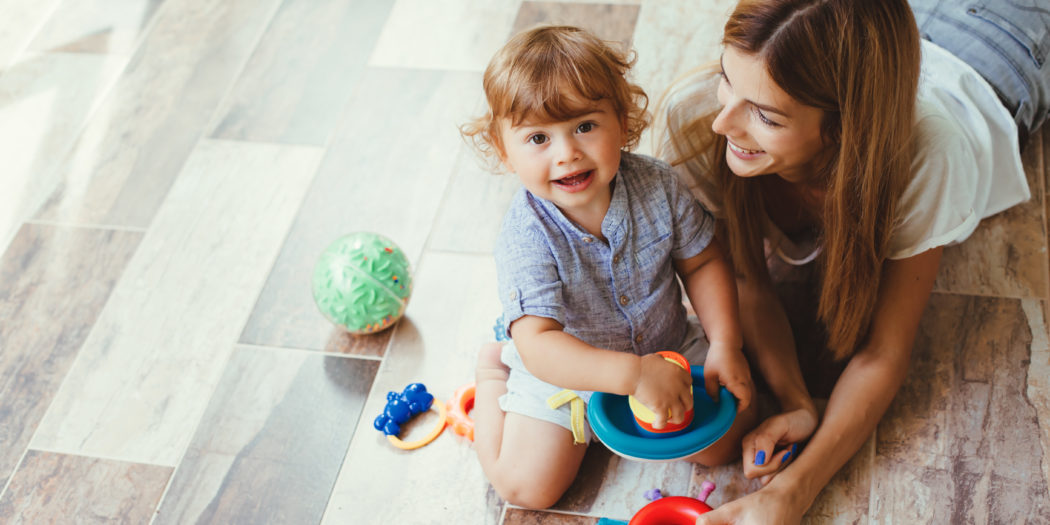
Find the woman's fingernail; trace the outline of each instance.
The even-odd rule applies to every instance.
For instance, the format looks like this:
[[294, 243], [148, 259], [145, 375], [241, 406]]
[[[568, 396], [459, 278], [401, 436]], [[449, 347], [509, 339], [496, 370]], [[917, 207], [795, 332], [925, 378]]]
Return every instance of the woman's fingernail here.
[[782, 463], [786, 463], [791, 457], [792, 455], [792, 451], [787, 451], [789, 452], [785, 453], [782, 459]]
[[765, 451], [761, 450], [756, 453], [754, 463], [755, 465], [760, 466], [764, 465], [766, 457]]
[[793, 443], [790, 451], [792, 455], [797, 455], [798, 447], [798, 443]]

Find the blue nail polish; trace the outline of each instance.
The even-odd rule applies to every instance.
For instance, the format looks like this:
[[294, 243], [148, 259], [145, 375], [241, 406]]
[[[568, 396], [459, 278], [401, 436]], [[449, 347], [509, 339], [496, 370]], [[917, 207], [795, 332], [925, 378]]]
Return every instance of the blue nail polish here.
[[782, 463], [786, 463], [791, 457], [792, 455], [792, 451], [787, 451], [789, 452], [785, 453], [782, 459]]
[[756, 453], [754, 463], [755, 465], [760, 466], [764, 465], [766, 457], [765, 451], [761, 450]]
[[790, 451], [793, 456], [796, 455], [797, 455], [798, 447], [798, 443], [793, 443]]

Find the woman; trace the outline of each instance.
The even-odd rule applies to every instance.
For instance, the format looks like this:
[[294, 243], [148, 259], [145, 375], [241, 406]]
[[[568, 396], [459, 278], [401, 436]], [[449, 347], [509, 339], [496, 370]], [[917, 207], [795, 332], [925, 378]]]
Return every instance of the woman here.
[[[906, 0], [742, 0], [726, 23], [720, 64], [682, 80], [668, 93], [663, 154], [691, 184], [695, 193], [719, 218], [737, 275], [745, 346], [757, 377], [763, 376], [782, 409], [743, 438], [745, 475], [762, 478], [764, 488], [705, 515], [698, 523], [797, 523], [825, 485], [870, 436], [907, 374], [913, 341], [938, 270], [943, 247], [967, 239], [980, 220], [1030, 198], [1019, 156], [1019, 141], [1047, 118], [1050, 66], [1042, 66], [1050, 45], [1047, 29], [1050, 13], [1035, 0], [1012, 0], [1009, 6], [940, 8], [936, 0], [912, 2], [926, 41]], [[827, 350], [844, 365], [819, 422], [801, 374], [788, 316], [777, 296], [768, 266], [774, 260], [811, 267], [818, 276], [816, 316], [825, 333]], [[803, 452], [792, 445], [809, 438]]]

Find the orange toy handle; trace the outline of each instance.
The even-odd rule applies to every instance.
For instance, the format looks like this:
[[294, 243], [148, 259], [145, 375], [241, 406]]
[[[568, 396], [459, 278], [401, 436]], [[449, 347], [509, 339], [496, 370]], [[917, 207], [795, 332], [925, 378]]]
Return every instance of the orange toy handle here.
[[473, 409], [475, 397], [475, 383], [469, 383], [457, 389], [448, 403], [448, 415], [449, 425], [453, 431], [471, 441], [474, 441], [474, 424], [472, 420], [469, 416], [469, 412]]
[[686, 358], [680, 354], [676, 352], [672, 351], [658, 351], [657, 354], [663, 356], [667, 360], [673, 362], [681, 367], [688, 372], [690, 371], [690, 365]]

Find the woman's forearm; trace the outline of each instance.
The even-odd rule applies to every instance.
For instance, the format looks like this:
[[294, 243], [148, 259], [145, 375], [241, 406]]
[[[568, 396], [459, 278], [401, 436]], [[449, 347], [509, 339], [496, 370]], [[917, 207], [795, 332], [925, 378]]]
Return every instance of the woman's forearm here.
[[872, 434], [899, 388], [907, 372], [910, 349], [880, 349], [868, 348], [852, 358], [834, 387], [820, 425], [801, 455], [771, 482], [792, 490], [805, 509], [809, 507], [820, 492], [837, 472], [850, 460]]
[[798, 360], [790, 323], [772, 289], [757, 283], [738, 280], [738, 286], [741, 316], [741, 327], [745, 343], [744, 347], [750, 362], [765, 381], [784, 410], [805, 409], [815, 412], [813, 403], [804, 382]]

